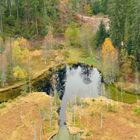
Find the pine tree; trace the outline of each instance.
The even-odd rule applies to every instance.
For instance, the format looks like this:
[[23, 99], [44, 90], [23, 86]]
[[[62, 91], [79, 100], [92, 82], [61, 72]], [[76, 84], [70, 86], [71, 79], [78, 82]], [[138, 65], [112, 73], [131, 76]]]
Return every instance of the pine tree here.
[[125, 0], [113, 0], [112, 4], [112, 8], [110, 10], [110, 28], [111, 38], [113, 42], [116, 46], [120, 48], [122, 43], [124, 40], [125, 25], [126, 13], [126, 5], [127, 1]]
[[102, 20], [99, 27], [99, 30], [97, 31], [96, 38], [96, 43], [97, 47], [101, 46], [104, 41], [107, 36], [108, 38], [108, 32], [107, 32], [104, 24]]
[[139, 58], [140, 54], [140, 4], [139, 0], [128, 0], [127, 3], [127, 11], [125, 25], [125, 36], [124, 38], [125, 40], [128, 53], [132, 55], [135, 55], [136, 59], [139, 64], [140, 60], [140, 56]]
[[138, 64], [140, 68], [140, 1], [139, 0], [135, 0], [136, 4], [136, 6], [134, 15], [134, 19], [133, 23], [134, 21], [133, 27], [133, 31], [132, 35], [133, 37], [132, 36], [133, 46], [135, 46], [135, 53], [136, 59], [138, 63]]

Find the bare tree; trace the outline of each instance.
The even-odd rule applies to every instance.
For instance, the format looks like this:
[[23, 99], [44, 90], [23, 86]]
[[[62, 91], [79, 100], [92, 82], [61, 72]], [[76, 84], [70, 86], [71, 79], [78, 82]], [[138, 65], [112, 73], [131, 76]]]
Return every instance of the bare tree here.
[[9, 16], [13, 15], [12, 14], [12, 11], [11, 6], [12, 8], [11, 4], [11, 0], [7, 0], [7, 6], [9, 10]]
[[17, 18], [17, 22], [19, 18], [19, 0], [16, 0], [16, 8]]

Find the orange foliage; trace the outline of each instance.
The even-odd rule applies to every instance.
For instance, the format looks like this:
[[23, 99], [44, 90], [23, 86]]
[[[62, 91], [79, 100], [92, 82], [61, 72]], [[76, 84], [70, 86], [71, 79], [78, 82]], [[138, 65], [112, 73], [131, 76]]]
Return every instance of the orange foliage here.
[[102, 54], [103, 62], [106, 61], [111, 61], [112, 59], [112, 61], [117, 58], [117, 51], [114, 47], [110, 38], [106, 38], [105, 41], [102, 46]]

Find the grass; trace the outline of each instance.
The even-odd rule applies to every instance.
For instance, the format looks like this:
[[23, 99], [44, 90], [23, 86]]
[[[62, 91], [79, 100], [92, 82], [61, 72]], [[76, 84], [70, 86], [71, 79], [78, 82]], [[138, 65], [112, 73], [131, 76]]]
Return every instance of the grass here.
[[85, 126], [79, 121], [79, 117], [78, 114], [75, 114], [75, 120], [73, 116], [72, 118], [73, 123], [74, 125], [74, 119], [75, 121], [75, 125], [73, 126], [81, 128], [82, 130]]
[[110, 112], [116, 113], [117, 111], [115, 105], [109, 104], [108, 103], [107, 111]]
[[6, 107], [5, 103], [1, 103], [0, 105], [0, 109], [2, 109]]
[[132, 104], [137, 102], [137, 99], [140, 99], [140, 96], [135, 96], [137, 95], [133, 94], [123, 91], [122, 92], [113, 85], [107, 85], [106, 88], [107, 89], [106, 92], [106, 96], [111, 99], [113, 100], [122, 102]]
[[134, 112], [138, 115], [140, 116], [140, 106], [136, 106], [138, 107], [134, 108]]
[[93, 132], [92, 131], [88, 131], [86, 134], [86, 137], [89, 137], [93, 135]]
[[70, 47], [72, 48], [68, 48], [67, 47], [66, 52], [68, 56], [66, 59], [66, 62], [71, 63], [83, 62], [83, 58], [85, 58], [85, 56], [83, 50], [80, 48], [74, 48]]
[[90, 57], [92, 56], [85, 58], [85, 63], [89, 65], [94, 65], [94, 66], [99, 68], [100, 64], [98, 60], [94, 57]]
[[91, 57], [87, 57], [85, 60], [86, 63], [90, 65], [92, 65], [94, 63], [95, 59]]
[[90, 115], [92, 117], [96, 116], [95, 115], [95, 112], [92, 111]]
[[46, 108], [43, 108], [39, 109], [39, 110], [41, 118], [45, 121], [49, 121], [49, 110]]

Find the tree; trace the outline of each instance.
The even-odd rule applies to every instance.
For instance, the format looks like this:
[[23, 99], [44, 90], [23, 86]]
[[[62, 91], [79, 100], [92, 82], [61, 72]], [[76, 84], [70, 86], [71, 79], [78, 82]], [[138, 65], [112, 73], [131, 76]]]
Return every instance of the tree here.
[[17, 65], [22, 63], [23, 64], [27, 63], [28, 61], [29, 52], [28, 48], [28, 44], [27, 40], [26, 40], [22, 38], [20, 38], [16, 39], [13, 43], [12, 53], [13, 57], [13, 61], [14, 65]]
[[19, 19], [19, 0], [17, 0], [15, 1], [16, 5], [16, 10], [17, 22]]
[[109, 36], [107, 31], [106, 30], [105, 26], [102, 20], [99, 27], [99, 28], [96, 34], [96, 46], [98, 47], [102, 45], [106, 37], [107, 38]]
[[6, 49], [8, 50], [7, 53], [7, 82], [8, 82], [12, 81], [13, 77], [13, 61], [12, 48], [12, 44], [13, 40], [10, 36], [10, 38], [7, 38], [6, 41], [8, 43], [4, 43], [6, 44]]
[[111, 20], [110, 33], [111, 37], [115, 46], [119, 48], [120, 52], [122, 46], [127, 48], [129, 55], [134, 55], [136, 58], [137, 65], [139, 65], [140, 59], [140, 40], [140, 27], [139, 29], [140, 23], [140, 4], [139, 0], [113, 0], [112, 7], [112, 8], [110, 11], [110, 22]]
[[133, 29], [132, 37], [133, 47], [135, 47], [134, 56], [135, 54], [137, 64], [139, 69], [140, 69], [140, 4], [139, 0], [136, 0], [134, 1], [136, 5], [135, 4], [134, 19], [132, 27]]
[[119, 48], [121, 48], [122, 45], [121, 45], [124, 40], [125, 27], [126, 11], [127, 7], [126, 9], [126, 2], [128, 1], [124, 0], [113, 0], [111, 9], [110, 10], [110, 32], [111, 38], [114, 44]]
[[13, 68], [13, 72], [14, 78], [19, 79], [19, 80], [27, 78], [27, 72], [25, 70], [18, 66], [17, 66]]
[[108, 14], [108, 6], [109, 0], [101, 0], [101, 4], [100, 9], [101, 9], [101, 13]]
[[6, 34], [13, 36], [23, 36], [26, 38], [33, 38], [46, 35], [46, 34], [48, 30], [48, 26], [51, 24], [56, 30], [56, 26], [57, 28], [59, 24], [59, 12], [58, 8], [59, 0], [5, 0], [1, 0], [0, 3], [0, 29], [5, 31]]
[[112, 83], [116, 80], [118, 73], [118, 55], [117, 51], [114, 47], [110, 38], [106, 38], [102, 46], [102, 68], [104, 79], [106, 83]]
[[12, 7], [11, 0], [7, 0], [7, 5], [9, 13], [9, 16], [13, 15], [12, 14]]
[[93, 4], [93, 12], [95, 15], [99, 13], [100, 11], [100, 1], [98, 1], [96, 0]]
[[68, 26], [68, 27], [65, 32], [65, 37], [67, 41], [70, 46], [79, 46], [80, 44], [80, 30], [77, 24], [73, 22]]
[[56, 42], [53, 35], [53, 29], [50, 25], [48, 32], [49, 33], [45, 36], [43, 48], [43, 60], [45, 61], [45, 65], [46, 63], [48, 58], [47, 54], [49, 50], [55, 48], [56, 46]]
[[3, 18], [5, 9], [4, 4], [4, 0], [1, 0], [0, 3], [0, 33], [3, 33]]
[[93, 12], [92, 11], [91, 5], [89, 4], [87, 4], [84, 6], [84, 10], [85, 12], [88, 16], [92, 16]]
[[83, 24], [81, 27], [80, 32], [80, 44], [85, 50], [86, 52], [87, 50], [88, 54], [92, 56], [93, 52], [93, 47], [92, 43], [93, 39], [94, 36], [92, 27], [91, 26], [87, 24]]
[[0, 68], [0, 82], [2, 87], [4, 87], [6, 83], [6, 71], [5, 58], [5, 53], [4, 55], [5, 51], [4, 41], [2, 37], [0, 37], [0, 57], [1, 61], [0, 65], [1, 63]]
[[[29, 81], [28, 80], [29, 83], [30, 84], [31, 75], [30, 66], [31, 65], [30, 58], [29, 50], [28, 49], [29, 45], [27, 40], [23, 38], [17, 38], [13, 43], [12, 50], [13, 70], [13, 75], [17, 81], [17, 79], [20, 80], [25, 80], [27, 77], [28, 75]], [[30, 85], [29, 85], [29, 86], [30, 89]]]
[[93, 14], [95, 14], [96, 15], [100, 13], [107, 14], [108, 12], [108, 6], [109, 0], [95, 0], [95, 2], [94, 0], [92, 4]]
[[134, 71], [134, 64], [135, 60], [134, 56], [128, 54], [127, 50], [124, 48], [121, 49], [120, 62], [120, 68], [121, 74], [124, 80], [130, 81], [129, 80], [129, 78], [132, 78]]

